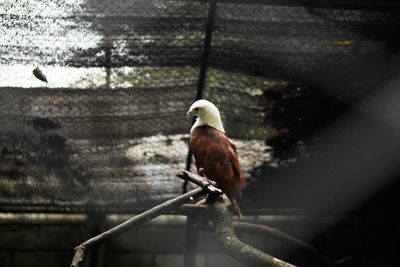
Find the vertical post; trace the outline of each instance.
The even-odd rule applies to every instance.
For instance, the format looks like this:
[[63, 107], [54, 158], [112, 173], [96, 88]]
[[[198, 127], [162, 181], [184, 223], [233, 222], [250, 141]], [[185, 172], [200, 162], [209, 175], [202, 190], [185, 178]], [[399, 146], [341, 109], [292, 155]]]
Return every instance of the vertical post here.
[[[208, 65], [208, 61], [210, 50], [212, 35], [214, 28], [216, 12], [217, 0], [209, 0], [209, 7], [208, 14], [207, 23], [205, 31], [205, 36], [202, 57], [201, 56], [200, 70], [197, 89], [196, 100], [201, 99], [203, 95], [204, 88]], [[185, 253], [184, 256], [184, 267], [195, 267], [195, 263], [198, 237], [198, 229], [195, 225], [199, 218], [194, 215], [190, 215], [192, 216], [187, 216], [186, 229]], [[186, 163], [186, 170], [190, 171], [190, 167], [192, 162], [192, 154], [189, 146], [189, 148]], [[183, 192], [185, 193], [187, 190], [187, 181], [185, 181], [183, 185]]]
[[202, 56], [201, 61], [200, 69], [196, 99], [201, 99], [203, 93], [206, 75], [207, 73], [208, 64], [208, 60], [210, 52], [211, 41], [212, 37], [212, 33], [214, 29], [215, 20], [216, 12], [216, 8], [217, 0], [210, 0], [209, 5], [208, 17], [207, 22], [204, 43], [204, 47]]
[[[90, 236], [96, 236], [103, 232], [101, 228], [105, 221], [105, 214], [101, 212], [97, 211], [92, 211], [94, 212], [89, 212], [87, 215], [88, 220], [89, 232]], [[104, 254], [102, 250], [104, 245], [100, 245], [102, 246], [96, 247], [90, 252], [90, 262], [89, 267], [96, 267], [103, 266], [103, 254]]]
[[[211, 41], [212, 37], [212, 33], [214, 29], [215, 20], [216, 12], [217, 0], [209, 0], [209, 7], [206, 27], [205, 32], [205, 36], [202, 55], [200, 65], [200, 69], [197, 89], [196, 100], [200, 99], [202, 98], [204, 89], [206, 76], [208, 67], [208, 60], [210, 52]], [[190, 148], [189, 149], [186, 161], [186, 170], [190, 172], [190, 168], [192, 161], [192, 154]], [[183, 185], [183, 193], [187, 193], [187, 181], [185, 181]]]
[[104, 37], [105, 51], [105, 66], [106, 70], [105, 85], [105, 89], [110, 89], [111, 87], [111, 58], [112, 54], [111, 53], [112, 45], [112, 41], [110, 37], [106, 36]]
[[184, 263], [184, 267], [195, 267], [196, 258], [196, 254], [198, 239], [198, 228], [195, 223], [199, 220], [199, 217], [195, 215], [194, 215], [187, 216], [187, 218], [185, 236], [185, 240]]

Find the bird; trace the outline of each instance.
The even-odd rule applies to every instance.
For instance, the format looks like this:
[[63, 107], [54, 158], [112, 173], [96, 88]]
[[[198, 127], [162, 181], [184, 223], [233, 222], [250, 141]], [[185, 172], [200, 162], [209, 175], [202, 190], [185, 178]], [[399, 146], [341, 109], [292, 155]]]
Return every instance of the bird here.
[[190, 131], [190, 149], [195, 160], [196, 169], [199, 174], [204, 174], [207, 178], [216, 182], [217, 184], [230, 200], [234, 210], [241, 219], [242, 215], [238, 202], [242, 197], [242, 187], [246, 186], [245, 178], [239, 163], [238, 155], [235, 146], [228, 137], [225, 132], [221, 119], [220, 113], [217, 107], [211, 102], [205, 99], [201, 99], [194, 102], [190, 107], [186, 117], [197, 117]]
[[42, 71], [39, 67], [36, 67], [32, 72], [35, 77], [40, 80], [44, 82], [48, 83], [48, 81], [46, 77]]

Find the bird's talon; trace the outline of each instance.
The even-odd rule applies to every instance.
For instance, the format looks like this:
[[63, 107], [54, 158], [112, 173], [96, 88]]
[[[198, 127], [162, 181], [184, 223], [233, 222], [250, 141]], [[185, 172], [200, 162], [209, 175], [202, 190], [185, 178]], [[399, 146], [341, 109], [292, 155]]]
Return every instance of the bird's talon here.
[[198, 172], [200, 176], [205, 177], [204, 168], [200, 167], [202, 168], [199, 168]]

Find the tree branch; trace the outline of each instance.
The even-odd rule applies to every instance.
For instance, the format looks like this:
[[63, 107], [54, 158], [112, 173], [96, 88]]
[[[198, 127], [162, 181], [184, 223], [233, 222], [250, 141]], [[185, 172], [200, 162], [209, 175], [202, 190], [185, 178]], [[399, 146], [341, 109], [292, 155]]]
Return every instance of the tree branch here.
[[194, 204], [183, 204], [182, 206], [178, 207], [177, 212], [178, 214], [187, 216], [194, 215], [202, 215], [208, 212], [209, 208], [209, 205], [208, 205], [196, 203]]
[[211, 193], [215, 193], [220, 195], [222, 194], [222, 190], [216, 187], [217, 185], [218, 184], [214, 181], [206, 179], [203, 177], [187, 171], [183, 170], [179, 170], [177, 174], [178, 177], [196, 184], [204, 188], [207, 188]]
[[[264, 225], [238, 221], [233, 221], [232, 224], [235, 232], [248, 233], [259, 235], [261, 235], [267, 238], [272, 238], [280, 242], [285, 242], [289, 245], [302, 250], [309, 255], [310, 258], [315, 259], [316, 262], [319, 262], [320, 266], [331, 266], [338, 265], [351, 260], [351, 257], [345, 257], [336, 261], [332, 260], [320, 252], [314, 247], [307, 243], [301, 240], [287, 234], [277, 229]], [[177, 209], [186, 215], [197, 214], [204, 214], [209, 212], [211, 208], [209, 205], [189, 204], [185, 204]], [[214, 231], [209, 225], [202, 225], [201, 228], [206, 231]]]
[[228, 208], [230, 204], [228, 200], [226, 198], [222, 201], [217, 201], [210, 209], [210, 217], [213, 223], [214, 233], [218, 247], [233, 258], [247, 265], [252, 266], [284, 267], [294, 267], [295, 265], [285, 262], [246, 244], [239, 240], [234, 233], [232, 221], [232, 214]]
[[303, 249], [317, 256], [323, 265], [328, 265], [339, 264], [350, 259], [346, 257], [334, 263], [310, 245], [275, 229], [267, 226], [241, 222], [232, 222], [232, 214], [228, 208], [230, 203], [226, 196], [220, 197], [224, 201], [218, 201], [210, 206], [199, 202], [197, 205], [185, 204], [207, 193], [211, 193], [215, 195], [221, 195], [222, 191], [219, 188], [215, 187], [216, 183], [195, 174], [185, 171], [179, 171], [177, 175], [182, 179], [193, 182], [201, 186], [183, 195], [176, 197], [148, 210], [109, 230], [84, 242], [75, 248], [75, 253], [70, 267], [82, 267], [87, 252], [94, 247], [107, 240], [118, 236], [124, 233], [133, 227], [139, 225], [173, 209], [179, 208], [179, 210], [186, 214], [192, 214], [207, 213], [212, 221], [217, 244], [221, 250], [225, 252], [232, 257], [245, 264], [252, 266], [287, 267], [295, 267], [295, 265], [285, 262], [246, 244], [242, 242], [236, 237], [233, 229], [251, 233], [260, 234], [280, 240], [286, 241], [291, 244]]
[[74, 257], [71, 264], [71, 267], [79, 267], [83, 266], [83, 262], [86, 255], [86, 252], [103, 242], [109, 239], [114, 238], [124, 233], [133, 227], [144, 223], [164, 213], [169, 210], [174, 209], [186, 203], [207, 193], [207, 190], [200, 187], [193, 190], [183, 195], [177, 197], [173, 199], [167, 201], [144, 212], [128, 220], [123, 223], [112, 228], [105, 232], [86, 241], [75, 248], [75, 252]]
[[182, 205], [195, 199], [207, 193], [222, 194], [222, 192], [219, 188], [215, 187], [216, 183], [215, 182], [206, 180], [202, 177], [186, 171], [178, 171], [177, 176], [181, 178], [198, 184], [200, 187], [193, 190], [183, 195], [167, 201], [144, 212], [130, 219], [123, 223], [112, 228], [105, 232], [86, 241], [75, 248], [75, 253], [70, 267], [79, 267], [83, 266], [83, 262], [86, 255], [86, 252], [101, 243], [109, 239], [114, 238], [124, 233], [135, 226], [142, 224], [170, 210], [175, 209]]
[[293, 237], [289, 235], [274, 228], [265, 225], [255, 224], [244, 222], [233, 222], [233, 226], [236, 231], [250, 233], [260, 235], [267, 237], [272, 238], [276, 240], [285, 242], [288, 244], [293, 246], [298, 249], [301, 249], [308, 254], [314, 259], [319, 262], [320, 266], [332, 266], [336, 264], [340, 264], [347, 261], [351, 259], [350, 257], [346, 257], [336, 261], [330, 259], [321, 253], [315, 248], [309, 244], [303, 241]]

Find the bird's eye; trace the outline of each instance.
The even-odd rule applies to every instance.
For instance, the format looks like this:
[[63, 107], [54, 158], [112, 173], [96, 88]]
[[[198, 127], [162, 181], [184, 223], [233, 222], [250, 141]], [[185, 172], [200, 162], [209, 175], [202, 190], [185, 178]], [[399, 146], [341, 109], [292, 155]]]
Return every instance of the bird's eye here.
[[198, 111], [200, 109], [196, 107], [196, 108], [193, 109], [196, 111]]

